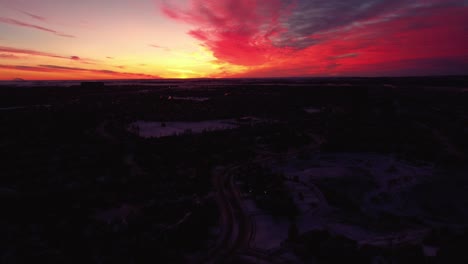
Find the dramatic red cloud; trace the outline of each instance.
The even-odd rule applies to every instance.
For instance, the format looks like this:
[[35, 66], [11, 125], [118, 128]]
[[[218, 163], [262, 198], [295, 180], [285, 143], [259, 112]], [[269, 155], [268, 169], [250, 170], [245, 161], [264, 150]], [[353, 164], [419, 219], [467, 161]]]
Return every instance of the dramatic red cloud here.
[[[0, 8], [0, 30], [5, 29], [9, 34], [0, 34], [0, 79], [9, 80], [19, 77], [24, 79], [133, 78], [148, 78], [151, 74], [172, 78], [209, 77], [278, 77], [301, 76], [352, 76], [445, 75], [468, 74], [468, 6], [465, 0], [220, 0], [151, 0], [157, 3], [164, 17], [155, 17], [155, 13], [148, 9], [151, 1], [116, 1], [111, 11], [103, 1], [87, 1], [85, 9], [72, 10], [65, 0], [51, 9], [38, 8], [29, 1], [11, 0], [11, 7]], [[58, 25], [77, 34], [78, 38], [64, 39], [55, 36], [69, 37], [73, 36], [42, 26], [47, 21], [56, 21]], [[40, 35], [35, 31], [26, 29], [38, 30], [49, 34]], [[89, 25], [84, 28], [82, 19]]]
[[[363, 5], [362, 1], [351, 0], [345, 4], [341, 4], [336, 1], [313, 0], [313, 3], [299, 0], [285, 4], [286, 1], [274, 0], [240, 1], [230, 0], [205, 1], [201, 0], [189, 0], [189, 8], [184, 8], [166, 4], [161, 8], [167, 16], [175, 20], [191, 24], [195, 27], [189, 34], [203, 43], [219, 61], [237, 65], [249, 66], [247, 70], [235, 76], [242, 77], [355, 75], [410, 75], [433, 74], [466, 74], [468, 67], [468, 7], [457, 1], [423, 0], [410, 4], [406, 1], [385, 1], [379, 2], [365, 1], [370, 5]], [[330, 10], [334, 11], [335, 19], [329, 20]], [[234, 76], [224, 71], [219, 77]], [[298, 6], [307, 7], [309, 10], [297, 10]], [[354, 6], [361, 7], [358, 11], [349, 9]]]
[[[439, 74], [447, 74], [456, 71], [461, 74], [460, 70], [467, 69], [468, 63], [467, 59], [468, 53], [468, 36], [466, 29], [468, 14], [468, 8], [449, 8], [427, 9], [415, 16], [405, 15], [399, 18], [387, 20], [382, 17], [367, 21], [367, 25], [362, 25], [337, 30], [327, 33], [322, 36], [310, 36], [313, 37], [322, 38], [320, 43], [312, 46], [300, 52], [302, 58], [314, 58], [321, 67], [315, 70], [320, 74], [332, 73], [338, 75], [353, 75], [365, 73], [371, 75], [431, 74], [437, 74], [440, 70]], [[308, 64], [304, 59], [299, 59], [302, 65]], [[353, 56], [346, 56], [346, 54], [353, 54]], [[310, 74], [317, 74], [313, 70]]]
[[163, 12], [168, 16], [173, 19], [196, 25], [197, 29], [192, 30], [188, 33], [195, 38], [203, 42], [206, 47], [211, 50], [218, 59], [234, 64], [243, 65], [259, 65], [267, 62], [284, 52], [283, 48], [275, 47], [273, 44], [272, 39], [285, 30], [282, 26], [280, 19], [291, 10], [292, 5], [288, 5], [279, 0], [225, 0], [221, 1], [191, 0], [188, 9], [184, 9], [180, 7], [166, 4], [162, 7]]

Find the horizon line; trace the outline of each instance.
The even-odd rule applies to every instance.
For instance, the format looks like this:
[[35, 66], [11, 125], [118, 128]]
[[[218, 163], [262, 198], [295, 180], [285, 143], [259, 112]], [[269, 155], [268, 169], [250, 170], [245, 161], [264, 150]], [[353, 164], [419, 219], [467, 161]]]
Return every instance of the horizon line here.
[[307, 76], [273, 77], [206, 77], [184, 78], [149, 78], [137, 79], [139, 78], [131, 79], [30, 79], [22, 79], [22, 78], [7, 80], [0, 80], [0, 82], [45, 82], [49, 81], [58, 82], [75, 82], [112, 81], [160, 81], [175, 80], [179, 81], [186, 80], [246, 80], [251, 79], [251, 80], [274, 79], [346, 79], [359, 78], [366, 79], [389, 78], [431, 78], [454, 77], [463, 77], [468, 78], [468, 74], [466, 75], [411, 75], [389, 76], [324, 76]]

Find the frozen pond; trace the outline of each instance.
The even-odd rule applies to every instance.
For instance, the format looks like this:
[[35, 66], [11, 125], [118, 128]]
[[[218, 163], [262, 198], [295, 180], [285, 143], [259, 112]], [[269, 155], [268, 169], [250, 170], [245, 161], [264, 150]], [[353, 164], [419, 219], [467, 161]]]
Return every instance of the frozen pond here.
[[210, 98], [208, 97], [187, 97], [175, 96], [171, 96], [173, 97], [169, 97], [173, 100], [180, 100], [191, 101], [202, 102], [210, 100]]
[[174, 121], [170, 122], [154, 121], [138, 121], [131, 123], [128, 127], [128, 131], [136, 134], [144, 138], [156, 138], [180, 135], [186, 133], [201, 133], [207, 131], [218, 131], [238, 128], [242, 126], [252, 126], [258, 124], [276, 122], [273, 120], [268, 120], [259, 118], [252, 116], [243, 116], [245, 117], [226, 119], [214, 120], [210, 120], [191, 122]]
[[322, 110], [318, 108], [310, 107], [305, 108], [303, 109], [306, 113], [311, 114], [317, 114], [322, 112]]
[[129, 127], [129, 131], [133, 132], [144, 138], [157, 138], [178, 135], [185, 133], [201, 133], [205, 131], [217, 131], [237, 128], [240, 125], [233, 119], [226, 119], [224, 120], [216, 120], [193, 122], [154, 122], [138, 121], [131, 123]]

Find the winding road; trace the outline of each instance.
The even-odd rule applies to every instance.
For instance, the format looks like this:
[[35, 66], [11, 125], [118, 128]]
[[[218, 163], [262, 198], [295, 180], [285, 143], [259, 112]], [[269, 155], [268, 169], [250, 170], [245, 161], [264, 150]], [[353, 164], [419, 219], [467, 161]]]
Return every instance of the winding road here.
[[213, 175], [212, 178], [213, 185], [216, 191], [216, 199], [220, 212], [220, 221], [221, 233], [216, 245], [209, 254], [208, 260], [203, 261], [203, 263], [225, 263], [232, 259], [236, 254], [248, 248], [248, 246], [252, 232], [252, 223], [250, 217], [245, 212], [242, 206], [239, 193], [234, 183], [232, 176], [228, 173], [230, 169], [225, 169], [221, 170], [216, 170]]
[[255, 227], [250, 215], [244, 209], [241, 196], [234, 181], [234, 176], [229, 172], [237, 167], [226, 168], [228, 169], [216, 170], [213, 174], [212, 179], [213, 185], [216, 191], [216, 199], [220, 212], [220, 221], [221, 233], [215, 247], [209, 253], [208, 257], [201, 262], [204, 263], [233, 263], [237, 257], [243, 257], [246, 259], [254, 259], [253, 263], [286, 263], [279, 259], [267, 255], [249, 247], [250, 242], [254, 235], [255, 231]]

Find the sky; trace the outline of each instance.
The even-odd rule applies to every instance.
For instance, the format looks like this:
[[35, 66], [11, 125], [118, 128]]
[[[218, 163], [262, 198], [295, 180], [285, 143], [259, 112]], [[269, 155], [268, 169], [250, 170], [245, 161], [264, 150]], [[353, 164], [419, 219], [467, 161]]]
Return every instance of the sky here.
[[0, 0], [0, 80], [24, 79], [29, 80], [135, 79], [158, 78], [233, 78], [256, 77], [398, 76], [445, 75], [468, 75], [468, 0], [78, 0]]

